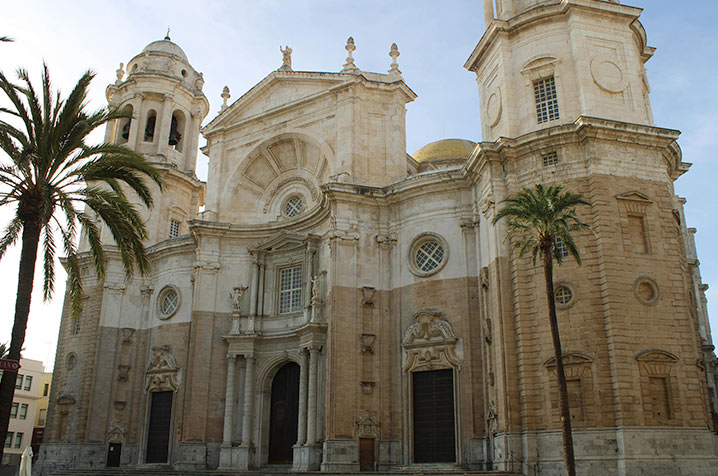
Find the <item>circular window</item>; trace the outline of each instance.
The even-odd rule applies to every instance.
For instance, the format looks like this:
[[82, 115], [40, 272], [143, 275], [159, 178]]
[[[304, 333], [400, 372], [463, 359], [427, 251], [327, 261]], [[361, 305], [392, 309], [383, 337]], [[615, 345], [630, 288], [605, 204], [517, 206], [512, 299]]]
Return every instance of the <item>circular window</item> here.
[[292, 195], [285, 203], [283, 209], [284, 214], [288, 217], [292, 218], [300, 214], [303, 208], [304, 203], [302, 197], [298, 195]]
[[69, 370], [73, 369], [76, 365], [77, 361], [77, 355], [73, 352], [71, 352], [67, 355], [66, 360], [66, 368]]
[[178, 291], [173, 286], [167, 286], [160, 292], [157, 303], [158, 303], [158, 311], [160, 319], [168, 319], [173, 316], [179, 307], [180, 303], [180, 296]]
[[409, 263], [411, 271], [415, 274], [421, 276], [427, 276], [436, 273], [442, 269], [448, 258], [448, 246], [443, 238], [433, 233], [424, 233], [415, 239], [410, 249]]
[[566, 309], [571, 307], [574, 303], [576, 294], [573, 285], [567, 282], [563, 281], [555, 284], [554, 293], [554, 298], [558, 309]]
[[634, 293], [639, 301], [646, 305], [652, 305], [656, 303], [660, 297], [660, 294], [658, 286], [655, 280], [647, 276], [640, 276], [634, 283]]

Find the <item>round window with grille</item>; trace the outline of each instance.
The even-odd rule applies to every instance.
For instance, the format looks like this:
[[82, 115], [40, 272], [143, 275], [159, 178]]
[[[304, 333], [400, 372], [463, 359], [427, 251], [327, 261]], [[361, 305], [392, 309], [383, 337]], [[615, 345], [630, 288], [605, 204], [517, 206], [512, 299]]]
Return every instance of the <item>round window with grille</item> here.
[[160, 319], [168, 319], [174, 315], [180, 305], [180, 295], [176, 288], [172, 286], [167, 286], [161, 291], [157, 301], [158, 309], [158, 314]]
[[555, 284], [554, 291], [554, 297], [556, 305], [558, 309], [566, 309], [574, 305], [576, 294], [574, 287], [570, 282], [562, 281]]
[[297, 216], [303, 211], [304, 202], [301, 196], [297, 195], [292, 195], [285, 203], [283, 209], [285, 216], [292, 218]]
[[427, 276], [439, 272], [445, 264], [448, 258], [448, 247], [444, 239], [439, 235], [432, 233], [424, 233], [415, 239], [410, 249], [409, 263], [411, 271], [415, 274], [421, 276]]

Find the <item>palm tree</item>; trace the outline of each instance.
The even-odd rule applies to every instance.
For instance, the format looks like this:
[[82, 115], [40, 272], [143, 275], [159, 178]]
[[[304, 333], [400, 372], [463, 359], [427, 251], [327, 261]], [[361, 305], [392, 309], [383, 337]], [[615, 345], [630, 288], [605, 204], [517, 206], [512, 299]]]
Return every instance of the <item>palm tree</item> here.
[[[35, 90], [25, 70], [18, 70], [19, 84], [13, 84], [0, 71], [0, 89], [10, 107], [0, 110], [0, 148], [7, 156], [0, 164], [0, 205], [16, 205], [15, 214], [0, 239], [0, 260], [9, 247], [22, 239], [14, 323], [8, 354], [8, 359], [19, 360], [27, 326], [36, 260], [41, 239], [43, 258], [43, 296], [46, 301], [53, 295], [56, 246], [55, 235], [58, 231], [68, 273], [67, 290], [73, 315], [77, 316], [81, 310], [80, 258], [76, 244], [80, 230], [89, 243], [90, 252], [99, 280], [104, 277], [105, 259], [97, 217], [104, 222], [112, 234], [127, 275], [131, 274], [135, 266], [144, 274], [150, 266], [143, 244], [148, 232], [139, 212], [127, 197], [126, 191], [130, 191], [148, 207], [152, 205], [151, 192], [143, 179], [148, 178], [161, 185], [160, 173], [139, 154], [127, 148], [111, 144], [86, 145], [89, 134], [109, 122], [127, 116], [112, 109], [103, 108], [93, 112], [86, 111], [88, 87], [95, 74], [90, 71], [84, 73], [65, 100], [53, 92], [47, 67], [44, 65], [40, 95]], [[5, 371], [0, 382], [0, 442], [5, 441], [17, 372]], [[9, 117], [17, 126], [5, 121], [3, 117]], [[0, 445], [1, 459], [4, 445]]]
[[12, 38], [4, 36], [0, 36], [0, 42], [10, 42], [15, 41]]
[[560, 265], [563, 257], [556, 247], [556, 241], [561, 240], [580, 266], [581, 262], [575, 242], [571, 233], [590, 228], [577, 217], [576, 210], [577, 205], [590, 205], [580, 194], [564, 191], [561, 185], [544, 186], [538, 183], [533, 190], [527, 187], [502, 202], [508, 205], [498, 212], [493, 221], [493, 225], [504, 217], [508, 218], [506, 237], [512, 240], [511, 252], [518, 251], [519, 257], [530, 251], [534, 267], [539, 254], [543, 262], [550, 326], [554, 350], [559, 393], [559, 403], [562, 428], [564, 458], [567, 476], [576, 475], [566, 379], [564, 371], [554, 295], [553, 270], [553, 259]]

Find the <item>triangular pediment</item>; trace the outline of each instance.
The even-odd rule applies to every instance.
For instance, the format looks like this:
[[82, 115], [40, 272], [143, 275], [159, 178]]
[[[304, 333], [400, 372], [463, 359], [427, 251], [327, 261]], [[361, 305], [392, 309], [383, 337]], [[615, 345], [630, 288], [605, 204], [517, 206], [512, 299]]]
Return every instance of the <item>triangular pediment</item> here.
[[288, 72], [274, 71], [266, 77], [222, 112], [205, 127], [202, 132], [207, 135], [218, 129], [223, 129], [250, 118], [256, 117], [295, 105], [308, 99], [317, 97], [327, 93], [334, 88], [342, 84], [351, 82], [351, 77], [345, 74], [338, 73]]
[[648, 196], [640, 192], [636, 191], [631, 191], [616, 195], [616, 198], [620, 200], [628, 200], [641, 202], [648, 203], [653, 203]]
[[302, 234], [283, 231], [281, 231], [266, 240], [261, 241], [250, 247], [250, 251], [254, 253], [280, 252], [293, 250], [304, 247], [308, 241], [317, 241], [319, 236], [311, 234]]

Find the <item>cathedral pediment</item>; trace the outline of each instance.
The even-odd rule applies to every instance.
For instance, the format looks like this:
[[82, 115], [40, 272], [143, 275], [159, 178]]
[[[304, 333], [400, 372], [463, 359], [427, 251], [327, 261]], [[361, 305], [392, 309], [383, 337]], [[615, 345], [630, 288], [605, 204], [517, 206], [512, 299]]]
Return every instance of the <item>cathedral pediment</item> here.
[[255, 252], [279, 252], [296, 250], [305, 247], [308, 241], [318, 241], [319, 235], [294, 233], [286, 231], [282, 231], [265, 240], [258, 242], [254, 246], [250, 247], [250, 251]]
[[274, 71], [266, 77], [222, 112], [204, 128], [203, 133], [207, 135], [218, 129], [222, 129], [242, 122], [247, 119], [290, 108], [305, 100], [318, 98], [331, 93], [336, 86], [351, 83], [353, 78], [345, 74], [334, 73]]

